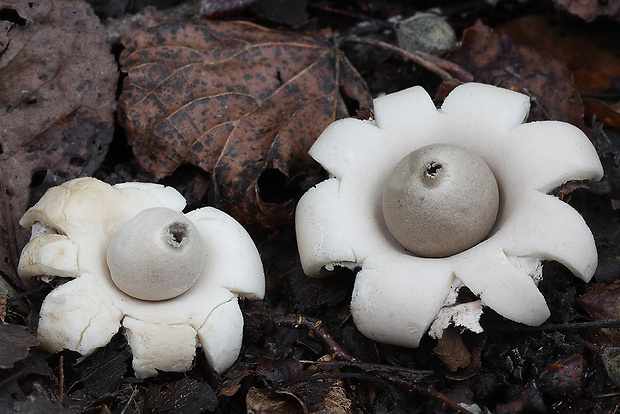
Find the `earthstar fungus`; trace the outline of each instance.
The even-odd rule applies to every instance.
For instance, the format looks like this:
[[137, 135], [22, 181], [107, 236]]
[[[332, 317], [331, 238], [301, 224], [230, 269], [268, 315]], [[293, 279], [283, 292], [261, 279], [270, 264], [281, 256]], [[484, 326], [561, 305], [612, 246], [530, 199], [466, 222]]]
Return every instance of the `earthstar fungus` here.
[[[210, 367], [219, 374], [229, 368], [237, 358], [241, 347], [243, 328], [243, 318], [237, 298], [260, 299], [264, 296], [265, 284], [262, 265], [257, 249], [246, 231], [231, 217], [217, 209], [206, 207], [184, 214], [185, 200], [174, 188], [148, 183], [125, 183], [112, 186], [92, 178], [79, 178], [50, 189], [20, 220], [21, 225], [32, 230], [31, 239], [22, 251], [18, 272], [22, 278], [60, 276], [74, 279], [56, 288], [46, 297], [41, 308], [38, 335], [43, 347], [52, 352], [68, 348], [86, 356], [108, 343], [122, 324], [133, 354], [133, 367], [137, 377], [157, 376], [158, 371], [184, 371], [191, 368], [197, 344], [201, 344]], [[142, 254], [147, 254], [146, 260], [140, 259]]]
[[[374, 120], [345, 119], [334, 122], [321, 135], [310, 150], [310, 155], [332, 175], [301, 197], [296, 212], [296, 230], [301, 261], [305, 274], [314, 277], [330, 276], [336, 267], [358, 268], [351, 305], [354, 322], [363, 334], [380, 342], [415, 348], [428, 329], [433, 337], [441, 337], [443, 330], [451, 324], [463, 326], [475, 332], [483, 331], [478, 320], [485, 305], [511, 320], [530, 325], [539, 325], [549, 317], [549, 308], [536, 285], [542, 276], [543, 260], [557, 260], [583, 281], [590, 281], [597, 264], [597, 254], [592, 234], [579, 213], [548, 192], [570, 180], [599, 180], [604, 174], [593, 145], [578, 128], [564, 122], [552, 121], [524, 123], [529, 111], [529, 98], [522, 94], [485, 84], [470, 83], [455, 87], [438, 110], [422, 87], [414, 87], [376, 99], [374, 103]], [[408, 166], [400, 179], [397, 164], [429, 146], [457, 149], [471, 155], [459, 155], [448, 163], [464, 167], [463, 172], [443, 177], [454, 188], [423, 184], [444, 167], [436, 150], [415, 168]], [[470, 241], [453, 250], [443, 248], [476, 224], [463, 226], [482, 204], [494, 202], [492, 177], [496, 178], [498, 205], [489, 209], [486, 228]], [[458, 290], [465, 286], [480, 299], [474, 302], [458, 303]], [[395, 213], [390, 208], [401, 209], [398, 203], [445, 211], [420, 212], [416, 209]], [[479, 158], [492, 174], [469, 170], [473, 158]], [[403, 229], [405, 236], [416, 240], [412, 247], [398, 232]], [[434, 186], [442, 189], [439, 195], [427, 189]], [[465, 185], [467, 190], [450, 199], [452, 193], [462, 190]]]

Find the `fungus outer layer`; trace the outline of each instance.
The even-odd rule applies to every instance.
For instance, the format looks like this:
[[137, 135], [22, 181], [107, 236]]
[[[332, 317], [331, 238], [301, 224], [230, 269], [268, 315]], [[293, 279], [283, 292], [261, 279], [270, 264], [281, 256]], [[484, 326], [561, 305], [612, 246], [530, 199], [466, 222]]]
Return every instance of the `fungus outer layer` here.
[[499, 205], [499, 193], [496, 180], [490, 168], [478, 155], [464, 148], [455, 145], [433, 144], [413, 151], [403, 158], [394, 169], [387, 180], [383, 191], [382, 202], [383, 214], [388, 228], [397, 241], [412, 253], [425, 257], [444, 257], [459, 253], [477, 244], [489, 233], [496, 219]]

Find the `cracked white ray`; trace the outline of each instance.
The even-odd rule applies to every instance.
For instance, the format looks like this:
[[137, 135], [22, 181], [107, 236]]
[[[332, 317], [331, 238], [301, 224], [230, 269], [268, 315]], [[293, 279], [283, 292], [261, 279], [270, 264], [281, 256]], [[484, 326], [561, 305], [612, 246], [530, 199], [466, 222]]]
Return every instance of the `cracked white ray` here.
[[407, 89], [377, 98], [373, 101], [374, 113], [377, 126], [381, 129], [389, 129], [397, 133], [414, 133], [420, 135], [419, 130], [436, 121], [439, 116], [438, 112], [428, 93], [421, 86], [415, 86]]
[[453, 89], [445, 99], [439, 111], [443, 114], [447, 114], [454, 119], [454, 123], [464, 127], [469, 126], [478, 131], [484, 131], [485, 134], [498, 136], [523, 123], [529, 113], [530, 105], [528, 96], [505, 89], [484, 84], [474, 83], [468, 83]]
[[[350, 231], [344, 224], [347, 220], [345, 211], [342, 207], [338, 196], [339, 180], [333, 178], [322, 182], [304, 194], [298, 204], [295, 216], [298, 248], [304, 273], [312, 277], [325, 276], [329, 273], [322, 272], [323, 268], [330, 265], [348, 263], [356, 263], [357, 259], [352, 250], [353, 240], [357, 235], [355, 230]], [[324, 214], [326, 210], [334, 214]]]
[[48, 294], [42, 305], [38, 330], [38, 336], [41, 342], [41, 346], [51, 352], [59, 351], [65, 348], [76, 351], [85, 356], [91, 354], [96, 348], [104, 346], [119, 329], [122, 313], [112, 305], [112, 301], [102, 290], [95, 277], [87, 273], [71, 282], [58, 287]]
[[[196, 330], [190, 326], [182, 324], [167, 324], [146, 322], [126, 316], [122, 321], [133, 356], [133, 367], [137, 378], [144, 378], [157, 375], [158, 370], [170, 372], [182, 372], [190, 369], [196, 352]], [[174, 358], [169, 357], [174, 354]]]
[[402, 346], [417, 347], [420, 340], [439, 311], [450, 290], [453, 278], [452, 266], [448, 263], [439, 263], [432, 259], [421, 259], [405, 260], [388, 255], [379, 257], [375, 256], [369, 257], [364, 263], [362, 270], [357, 274], [351, 304], [351, 312], [357, 327], [365, 336], [378, 341]]
[[528, 194], [530, 208], [521, 208], [514, 211], [504, 220], [499, 231], [492, 240], [497, 246], [502, 246], [506, 253], [515, 256], [523, 256], [542, 257], [560, 262], [565, 266], [576, 276], [587, 282], [591, 279], [596, 268], [598, 259], [594, 237], [581, 215], [569, 205], [554, 197], [530, 190]]
[[534, 326], [543, 323], [550, 315], [546, 302], [531, 276], [526, 272], [513, 266], [500, 247], [490, 239], [458, 255], [458, 264], [455, 268], [455, 276], [475, 294], [482, 300], [483, 304], [491, 308], [504, 317], [515, 321]]
[[230, 367], [236, 360], [241, 349], [244, 320], [236, 298], [234, 298], [217, 307], [210, 313], [202, 327], [198, 331], [198, 336], [209, 365], [218, 373], [222, 373]]
[[368, 155], [377, 151], [381, 147], [381, 142], [378, 142], [375, 136], [377, 128], [374, 122], [347, 118], [335, 122], [329, 125], [311, 147], [309, 154], [334, 176], [340, 178], [352, 168], [359, 169], [359, 163], [365, 164], [369, 158]]

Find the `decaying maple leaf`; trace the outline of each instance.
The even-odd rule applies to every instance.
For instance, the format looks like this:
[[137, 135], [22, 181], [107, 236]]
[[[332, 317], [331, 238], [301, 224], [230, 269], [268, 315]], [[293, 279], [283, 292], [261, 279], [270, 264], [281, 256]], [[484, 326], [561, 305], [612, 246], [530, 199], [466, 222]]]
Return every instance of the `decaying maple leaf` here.
[[[115, 93], [118, 77], [118, 71], [103, 27], [89, 4], [82, 0], [50, 1], [0, 0], [0, 140], [0, 167], [10, 200], [11, 221], [9, 226], [13, 228], [27, 207], [30, 195], [29, 188], [49, 170], [65, 178], [92, 174], [103, 160], [113, 136], [114, 112], [116, 108]], [[5, 242], [0, 244], [0, 269], [6, 274], [14, 274], [15, 251], [10, 253]], [[12, 235], [7, 229], [7, 217], [4, 213], [0, 226], [2, 234]], [[24, 244], [29, 232], [22, 231], [17, 244]], [[10, 209], [5, 205], [5, 214]]]
[[562, 61], [530, 47], [516, 43], [512, 37], [479, 22], [464, 31], [462, 43], [448, 58], [474, 74], [474, 80], [485, 83], [497, 85], [529, 95], [533, 102], [529, 117], [530, 121], [551, 119], [569, 122], [585, 129], [583, 118], [584, 111], [578, 88], [570, 72]]
[[364, 105], [370, 105], [370, 98], [364, 82], [344, 56], [325, 35], [312, 36], [268, 29], [246, 22], [202, 21], [193, 22], [153, 21], [131, 24], [122, 39], [125, 49], [120, 58], [123, 71], [127, 73], [120, 101], [121, 116], [134, 152], [141, 165], [158, 179], [170, 174], [182, 164], [192, 164], [211, 174], [216, 204], [245, 224], [275, 227], [291, 220], [294, 201], [265, 199], [258, 184], [262, 176], [281, 179], [283, 188], [319, 173], [319, 167], [307, 154], [308, 149], [324, 128], [334, 120], [348, 115], [341, 92]]

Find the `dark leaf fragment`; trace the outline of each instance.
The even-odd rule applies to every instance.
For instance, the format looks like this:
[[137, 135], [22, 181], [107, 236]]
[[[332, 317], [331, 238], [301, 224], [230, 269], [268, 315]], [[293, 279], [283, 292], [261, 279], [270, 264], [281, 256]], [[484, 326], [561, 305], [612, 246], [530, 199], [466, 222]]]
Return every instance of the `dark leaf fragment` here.
[[256, 368], [256, 375], [271, 385], [277, 385], [286, 384], [292, 381], [300, 375], [303, 371], [303, 364], [299, 361], [293, 358], [272, 359], [270, 358], [261, 358]]
[[297, 382], [286, 387], [273, 390], [258, 389], [254, 387], [250, 389], [246, 397], [246, 404], [248, 412], [291, 413], [336, 414], [348, 414], [353, 412], [353, 404], [347, 393], [342, 379], [336, 378], [338, 370], [329, 370], [328, 375], [313, 370], [309, 372]]
[[575, 354], [558, 358], [546, 367], [541, 374], [537, 383], [540, 390], [545, 394], [555, 400], [569, 399], [573, 400], [579, 398], [583, 389], [587, 365], [587, 363], [581, 355]]
[[255, 367], [254, 364], [246, 363], [238, 361], [224, 374], [224, 379], [217, 391], [218, 396], [223, 396], [230, 397], [237, 393], [241, 386], [241, 383], [246, 379], [254, 376]]
[[28, 331], [25, 327], [17, 325], [6, 324], [0, 323], [0, 368], [4, 369], [11, 368], [15, 362], [23, 359], [27, 357], [29, 352], [29, 348], [38, 344], [38, 340], [32, 335]]
[[160, 385], [151, 385], [147, 391], [144, 403], [146, 412], [160, 413], [167, 412], [174, 414], [191, 414], [206, 411], [213, 411], [217, 405], [217, 398], [215, 393], [207, 383], [187, 378], [184, 379]]
[[13, 405], [13, 413], [26, 414], [39, 414], [43, 413], [50, 414], [73, 414], [74, 410], [68, 408], [64, 408], [43, 397], [38, 396], [23, 402], [18, 402]]
[[586, 119], [594, 119], [598, 122], [602, 123], [604, 126], [620, 131], [620, 105], [609, 105], [598, 99], [587, 98], [583, 99]]
[[123, 381], [123, 377], [129, 366], [129, 362], [131, 355], [127, 347], [119, 347], [114, 341], [104, 347], [99, 349], [93, 354], [77, 365], [74, 369], [79, 382], [83, 385], [85, 390], [92, 396], [98, 398], [117, 390]]
[[457, 329], [453, 327], [445, 329], [442, 336], [438, 341], [437, 345], [434, 350], [434, 352], [442, 361], [449, 370], [453, 372], [458, 370], [460, 368], [465, 368], [469, 366], [471, 362], [471, 354], [464, 343]]

